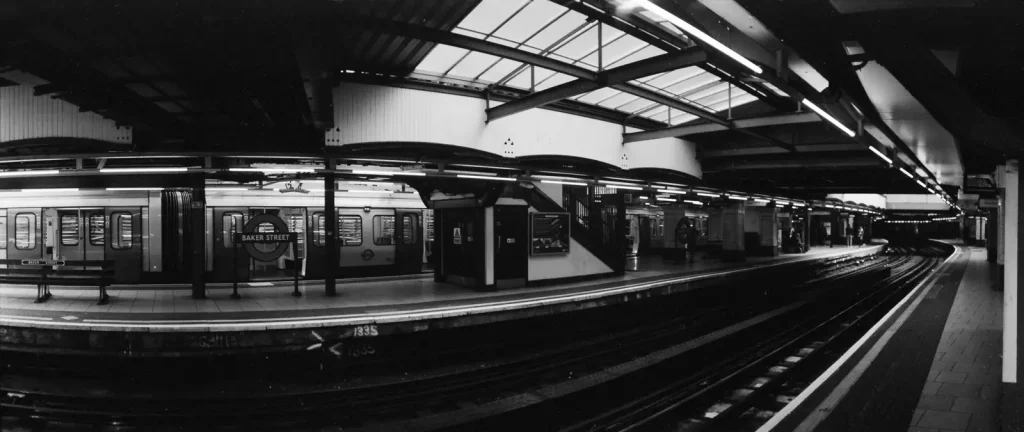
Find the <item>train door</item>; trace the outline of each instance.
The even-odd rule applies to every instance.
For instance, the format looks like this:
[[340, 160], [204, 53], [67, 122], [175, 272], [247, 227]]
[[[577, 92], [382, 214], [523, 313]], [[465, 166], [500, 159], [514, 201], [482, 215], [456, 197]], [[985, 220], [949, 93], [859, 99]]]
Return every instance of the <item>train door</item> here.
[[494, 270], [495, 283], [498, 289], [515, 288], [525, 286], [528, 270], [528, 208], [524, 206], [495, 206], [494, 211], [494, 233], [495, 237]]
[[651, 247], [652, 222], [650, 216], [640, 216], [639, 243], [637, 252], [640, 254], [646, 254]]
[[247, 252], [240, 245], [236, 263], [233, 237], [233, 233], [241, 233], [247, 220], [246, 215], [249, 209], [242, 207], [215, 207], [213, 211], [213, 222], [214, 228], [212, 241], [213, 245], [213, 281], [226, 282], [233, 281], [236, 273], [239, 281], [246, 281], [249, 277], [249, 264], [250, 258]]
[[281, 209], [281, 217], [287, 227], [288, 232], [292, 232], [297, 233], [297, 244], [289, 248], [282, 257], [284, 260], [284, 269], [288, 272], [290, 276], [294, 277], [294, 273], [289, 272], [299, 272], [300, 276], [305, 276], [305, 262], [307, 246], [306, 237], [306, 208], [299, 207]]
[[[8, 257], [7, 253], [8, 245], [8, 236], [7, 227], [8, 223], [7, 216], [7, 209], [0, 209], [0, 260], [7, 259]], [[0, 263], [0, 268], [6, 268], [6, 265]]]
[[306, 238], [305, 278], [324, 278], [324, 267], [326, 259], [326, 217], [323, 208], [308, 208], [308, 221], [307, 223], [310, 228], [307, 232]]
[[423, 241], [421, 229], [421, 210], [409, 209], [397, 209], [395, 212], [397, 237], [396, 254], [395, 260], [397, 271], [402, 274], [420, 273], [422, 267], [423, 255]]
[[142, 264], [141, 223], [141, 208], [105, 208], [107, 236], [104, 249], [104, 253], [107, 260], [114, 261], [115, 281], [120, 282], [137, 282], [141, 276]]
[[[256, 260], [251, 260], [251, 278], [272, 279], [285, 278], [286, 274], [280, 270], [283, 268], [284, 255], [277, 260], [269, 262], [265, 262]], [[249, 215], [251, 218], [264, 213], [273, 215], [281, 218], [281, 208], [250, 208]], [[276, 232], [276, 228], [270, 223], [263, 223], [256, 227], [256, 232], [261, 233], [272, 233]], [[254, 247], [259, 250], [266, 252], [273, 250], [277, 244], [255, 244]]]
[[56, 256], [57, 259], [73, 261], [84, 260], [85, 254], [84, 248], [86, 243], [83, 239], [83, 234], [80, 211], [76, 209], [74, 210], [57, 210], [57, 239], [58, 237]]
[[7, 253], [8, 259], [38, 259], [42, 257], [41, 212], [39, 208], [30, 209], [22, 208], [8, 209], [7, 238]]
[[83, 228], [79, 228], [83, 231], [83, 260], [104, 260], [105, 256], [106, 231], [105, 220], [105, 215], [102, 209], [81, 210]]

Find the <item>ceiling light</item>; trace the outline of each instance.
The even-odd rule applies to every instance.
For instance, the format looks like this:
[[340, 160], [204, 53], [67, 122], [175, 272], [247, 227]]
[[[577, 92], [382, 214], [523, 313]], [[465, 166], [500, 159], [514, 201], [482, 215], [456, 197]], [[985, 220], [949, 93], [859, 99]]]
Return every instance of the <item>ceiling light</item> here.
[[211, 187], [206, 189], [206, 191], [246, 191], [251, 189], [244, 187], [243, 187]]
[[646, 200], [649, 198], [646, 196], [639, 196], [638, 199], [641, 200]]
[[747, 198], [739, 195], [729, 195], [728, 197], [729, 199], [738, 200], [747, 200]]
[[891, 159], [884, 154], [873, 146], [869, 146], [868, 148], [878, 156], [889, 164], [892, 164], [892, 159]]
[[535, 174], [531, 177], [544, 179], [561, 180], [570, 180], [583, 181], [587, 180], [586, 178], [574, 177], [555, 176], [551, 175], [545, 175]]
[[784, 205], [788, 205], [791, 203], [788, 201], [783, 200], [779, 200], [775, 202], [777, 203], [775, 204], [780, 205], [786, 206]]
[[698, 205], [703, 205], [703, 203], [699, 201], [691, 200], [684, 200], [685, 203], [688, 203]]
[[558, 184], [577, 186], [588, 186], [585, 183], [569, 182], [553, 180], [541, 180], [541, 183]]
[[662, 189], [664, 190], [659, 190], [659, 193], [672, 194], [685, 194], [689, 193], [686, 191], [678, 190], [666, 189]]
[[908, 177], [912, 179], [914, 179], [914, 177], [911, 173], [904, 169], [905, 168], [900, 167], [899, 170]]
[[421, 172], [394, 171], [383, 171], [361, 170], [353, 170], [352, 174], [369, 175], [390, 176], [394, 175], [401, 176], [426, 176], [426, 174]]
[[[610, 183], [631, 184], [631, 183], [635, 184], [636, 183], [641, 183], [641, 181], [639, 180], [621, 178], [611, 177], [607, 177], [601, 180], [608, 183]], [[616, 181], [610, 181], [612, 180], [618, 180]], [[627, 183], [622, 183], [624, 182], [629, 182]], [[604, 179], [609, 179], [607, 180]]]
[[721, 195], [701, 192], [697, 192], [697, 195], [701, 196], [715, 198], [717, 198]]
[[758, 66], [710, 36], [671, 13], [647, 0], [634, 0], [630, 5], [640, 6], [680, 28], [685, 32], [691, 35], [725, 54], [757, 74], [762, 74], [762, 69]]
[[188, 170], [184, 167], [153, 167], [151, 168], [106, 168], [100, 169], [100, 173], [145, 173], [168, 172], [183, 172]]
[[26, 193], [57, 193], [72, 192], [76, 192], [80, 190], [77, 188], [52, 188], [50, 189], [22, 189], [21, 192]]
[[0, 172], [0, 177], [12, 177], [35, 176], [42, 176], [57, 175], [61, 172], [57, 170], [30, 170], [26, 171], [12, 171]]
[[144, 187], [113, 187], [111, 188], [106, 188], [107, 191], [158, 191], [164, 189], [159, 187], [152, 187], [148, 188]]
[[478, 165], [464, 164], [450, 164], [447, 166], [454, 166], [474, 168], [489, 169], [502, 170], [515, 171], [519, 169], [515, 168], [506, 167], [486, 166]]
[[805, 98], [802, 103], [806, 105], [822, 117], [830, 122], [849, 136], [851, 137], [855, 136], [855, 132], [848, 128], [833, 117], [814, 104], [809, 100]]
[[643, 188], [641, 187], [612, 184], [604, 184], [603, 182], [602, 186], [615, 189], [639, 190], [643, 190]]
[[920, 180], [915, 180], [920, 186], [927, 189], [927, 186]]
[[661, 197], [657, 197], [655, 198], [659, 201], [674, 202], [676, 202], [676, 200], [672, 198]]
[[487, 180], [510, 181], [516, 181], [516, 178], [503, 177], [491, 176], [471, 175], [463, 174], [457, 174], [457, 178], [462, 178], [476, 179]]
[[759, 202], [767, 203], [771, 200], [760, 198], [753, 198], [754, 201]]
[[230, 168], [229, 171], [242, 172], [262, 172], [266, 174], [277, 173], [310, 173], [314, 172], [314, 168]]

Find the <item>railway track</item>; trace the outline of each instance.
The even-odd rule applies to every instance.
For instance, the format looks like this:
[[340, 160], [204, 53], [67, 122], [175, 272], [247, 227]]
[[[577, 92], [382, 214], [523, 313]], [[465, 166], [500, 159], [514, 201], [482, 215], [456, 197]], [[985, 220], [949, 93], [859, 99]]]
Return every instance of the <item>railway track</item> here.
[[[570, 340], [555, 338], [553, 343], [520, 347], [496, 345], [484, 349], [494, 350], [495, 357], [425, 370], [392, 375], [336, 376], [337, 369], [328, 362], [324, 372], [296, 371], [303, 379], [286, 381], [218, 383], [150, 389], [147, 379], [109, 380], [109, 374], [90, 375], [94, 368], [77, 371], [77, 379], [60, 378], [59, 365], [7, 365], [0, 396], [6, 416], [30, 427], [51, 424], [89, 425], [94, 430], [190, 429], [197, 426], [240, 429], [266, 428], [313, 429], [326, 425], [371, 430], [400, 424], [408, 428], [424, 430], [456, 426], [468, 429], [497, 425], [526, 424], [524, 417], [571, 403], [572, 398], [615, 385], [615, 378], [582, 386], [577, 380], [641, 360], [668, 347], [694, 345], [678, 354], [621, 375], [656, 374], [698, 355], [750, 359], [773, 344], [785, 343], [782, 330], [788, 325], [808, 326], [808, 318], [794, 313], [802, 307], [828, 300], [836, 288], [866, 281], [878, 282], [884, 269], [906, 265], [910, 258], [895, 253], [872, 259], [859, 259], [817, 269], [807, 283], [787, 288], [800, 296], [795, 303], [792, 296], [767, 293], [762, 300], [735, 305], [703, 308], [701, 313], [677, 314], [674, 318], [650, 317], [639, 325], [619, 327], [618, 331], [590, 331], [589, 337]], [[558, 397], [543, 398], [516, 406], [513, 400], [528, 392], [560, 386], [576, 389]], [[779, 336], [764, 341], [756, 333], [779, 332]], [[727, 334], [721, 332], [746, 322], [754, 323]], [[457, 358], [459, 349], [439, 354], [444, 358]], [[722, 333], [721, 339], [709, 340], [706, 335]], [[709, 394], [714, 387], [705, 385], [702, 394]], [[747, 349], [735, 350], [736, 343], [747, 345]], [[740, 354], [728, 357], [730, 348]], [[464, 415], [475, 410], [477, 417]]]

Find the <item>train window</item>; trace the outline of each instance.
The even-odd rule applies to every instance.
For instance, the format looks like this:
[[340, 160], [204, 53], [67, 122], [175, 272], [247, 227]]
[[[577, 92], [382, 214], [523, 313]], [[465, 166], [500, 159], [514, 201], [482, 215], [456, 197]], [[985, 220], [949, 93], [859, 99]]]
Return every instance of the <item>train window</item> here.
[[320, 247], [324, 246], [326, 239], [324, 227], [325, 225], [325, 214], [317, 212], [313, 214], [312, 220], [313, 240], [313, 246]]
[[383, 216], [379, 215], [373, 217], [373, 234], [374, 244], [379, 245], [393, 245], [395, 237], [395, 216]]
[[416, 244], [416, 225], [417, 223], [415, 215], [405, 214], [402, 219], [403, 226], [402, 239], [403, 244]]
[[133, 238], [132, 234], [133, 230], [133, 223], [131, 213], [120, 213], [111, 213], [112, 229], [112, 248], [122, 250], [132, 248]]
[[36, 222], [37, 216], [33, 213], [18, 213], [15, 218], [15, 247], [20, 250], [28, 250], [35, 249], [36, 245]]
[[362, 216], [339, 216], [338, 226], [339, 236], [342, 246], [361, 246], [363, 238], [362, 223]]
[[79, 219], [78, 215], [69, 215], [65, 214], [60, 216], [60, 240], [62, 246], [77, 246], [79, 243]]
[[242, 221], [242, 213], [234, 212], [232, 213], [225, 213], [222, 217], [222, 230], [224, 231], [222, 234], [224, 247], [228, 248], [233, 247], [233, 237], [234, 233], [240, 233], [243, 226]]
[[88, 217], [89, 227], [89, 244], [95, 246], [103, 246], [105, 243], [105, 232], [104, 215], [100, 214], [93, 214]]
[[0, 249], [7, 249], [7, 232], [6, 228], [7, 222], [6, 214], [0, 214]]

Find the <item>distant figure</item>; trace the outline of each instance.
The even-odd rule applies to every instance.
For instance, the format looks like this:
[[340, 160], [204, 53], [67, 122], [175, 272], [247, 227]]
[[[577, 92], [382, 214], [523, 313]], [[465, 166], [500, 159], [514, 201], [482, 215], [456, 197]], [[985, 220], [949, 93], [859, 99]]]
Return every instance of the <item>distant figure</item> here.
[[[677, 223], [674, 232], [674, 245], [676, 250], [675, 257], [676, 258], [675, 263], [678, 264], [686, 258], [686, 249], [688, 245], [690, 231], [685, 219], [680, 219]], [[680, 258], [680, 253], [683, 256]]]
[[692, 263], [694, 259], [694, 257], [696, 250], [696, 243], [698, 235], [697, 231], [696, 226], [691, 226], [689, 234], [687, 237], [686, 248], [687, 249], [684, 253], [689, 252], [689, 262]]
[[859, 245], [863, 247], [864, 241], [864, 230], [863, 226], [859, 226], [857, 232], [857, 240]]
[[853, 243], [854, 231], [852, 227], [853, 226], [847, 226], [846, 229], [846, 244], [848, 247], [852, 247]]

